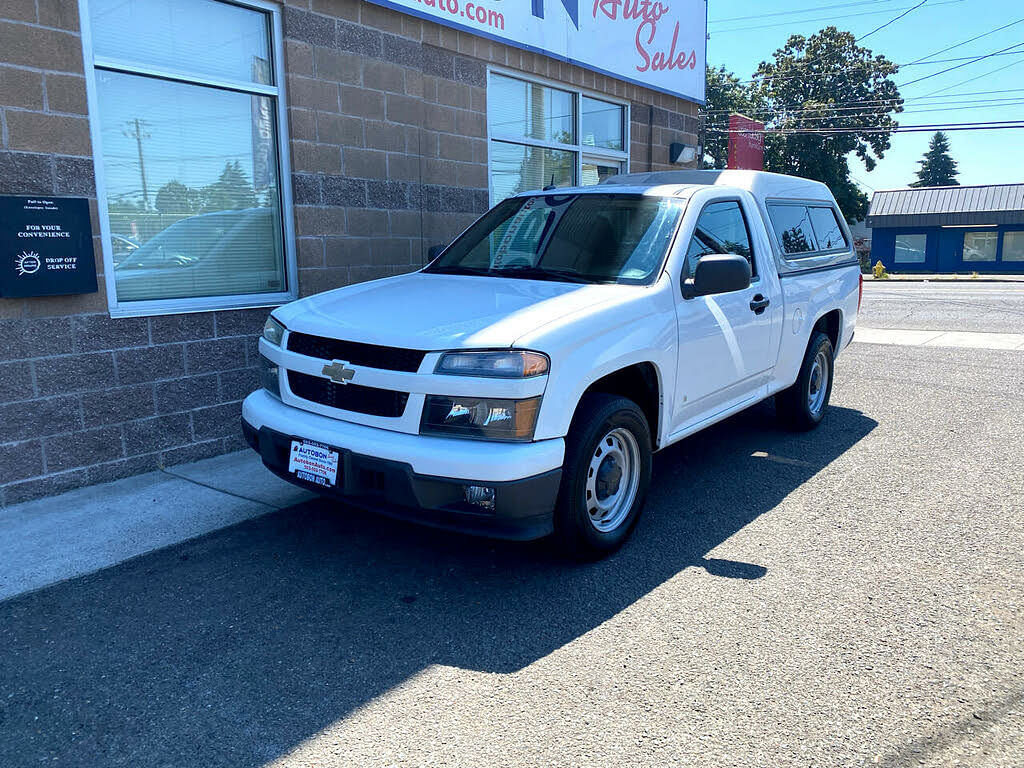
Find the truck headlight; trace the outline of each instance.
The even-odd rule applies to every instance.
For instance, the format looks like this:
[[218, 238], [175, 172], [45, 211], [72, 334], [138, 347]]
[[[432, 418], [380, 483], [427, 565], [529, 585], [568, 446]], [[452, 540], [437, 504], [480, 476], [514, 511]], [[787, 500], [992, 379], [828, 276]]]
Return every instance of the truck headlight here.
[[420, 434], [434, 434], [475, 439], [491, 440], [532, 441], [542, 397], [518, 400], [453, 396], [428, 395], [425, 402], [420, 429]]
[[269, 316], [265, 324], [263, 331], [263, 338], [275, 346], [280, 346], [282, 341], [285, 330], [285, 326], [278, 321], [273, 316]]
[[505, 378], [525, 378], [546, 374], [549, 369], [549, 358], [540, 352], [516, 350], [506, 351], [484, 351], [448, 352], [442, 355], [435, 369], [436, 374]]
[[279, 366], [261, 354], [258, 359], [258, 368], [259, 382], [264, 389], [275, 396], [281, 398]]

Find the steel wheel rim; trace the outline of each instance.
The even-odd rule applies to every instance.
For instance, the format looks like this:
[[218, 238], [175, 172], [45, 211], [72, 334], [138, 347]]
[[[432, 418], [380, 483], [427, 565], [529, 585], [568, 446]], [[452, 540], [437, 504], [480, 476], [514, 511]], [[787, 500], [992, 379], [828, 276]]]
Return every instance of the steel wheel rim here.
[[605, 533], [613, 531], [622, 525], [631, 510], [639, 488], [640, 470], [640, 450], [635, 436], [627, 429], [618, 427], [609, 431], [596, 445], [588, 465], [584, 498], [589, 520], [596, 530]]
[[817, 416], [823, 408], [828, 387], [829, 375], [829, 361], [824, 351], [819, 351], [815, 357], [810, 373], [808, 384], [808, 408], [811, 414]]

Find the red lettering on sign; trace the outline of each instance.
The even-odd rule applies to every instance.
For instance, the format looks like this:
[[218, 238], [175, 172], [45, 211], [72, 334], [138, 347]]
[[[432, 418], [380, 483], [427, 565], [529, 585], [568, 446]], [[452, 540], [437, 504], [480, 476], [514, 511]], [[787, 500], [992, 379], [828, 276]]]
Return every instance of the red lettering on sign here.
[[[688, 68], [693, 70], [696, 66], [696, 55], [694, 50], [677, 52], [678, 39], [681, 25], [676, 21], [670, 47], [667, 52], [659, 51], [650, 54], [645, 46], [649, 46], [653, 43], [657, 27], [655, 23], [645, 21], [638, 27], [636, 37], [636, 48], [644, 63], [636, 67], [638, 72], [671, 70]], [[649, 28], [646, 41], [642, 40], [645, 27]]]

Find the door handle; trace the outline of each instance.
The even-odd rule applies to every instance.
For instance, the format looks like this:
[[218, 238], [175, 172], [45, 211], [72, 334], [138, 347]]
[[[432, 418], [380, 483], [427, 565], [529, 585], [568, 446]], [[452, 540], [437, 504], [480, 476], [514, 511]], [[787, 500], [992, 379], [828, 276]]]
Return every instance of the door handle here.
[[758, 315], [762, 314], [769, 305], [770, 304], [770, 300], [761, 294], [756, 294], [753, 298], [749, 305], [751, 310]]

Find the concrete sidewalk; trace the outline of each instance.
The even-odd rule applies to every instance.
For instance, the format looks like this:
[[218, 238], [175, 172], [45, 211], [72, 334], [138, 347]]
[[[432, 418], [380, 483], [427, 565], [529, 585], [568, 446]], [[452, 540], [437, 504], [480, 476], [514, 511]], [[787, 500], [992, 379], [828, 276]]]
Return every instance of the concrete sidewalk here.
[[966, 282], [970, 283], [989, 282], [1024, 282], [1024, 274], [980, 274], [976, 277], [970, 274], [891, 274], [886, 278], [876, 279], [873, 274], [865, 273], [864, 278], [865, 284], [869, 282], [882, 284], [903, 283], [934, 282]]
[[909, 346], [945, 347], [1024, 351], [1024, 333], [999, 333], [955, 331], [884, 329], [857, 327], [853, 342], [877, 344]]
[[57, 496], [30, 501], [0, 510], [0, 600], [113, 565], [124, 560], [307, 500], [313, 495], [277, 478], [266, 469], [255, 452], [247, 450], [77, 490]]

